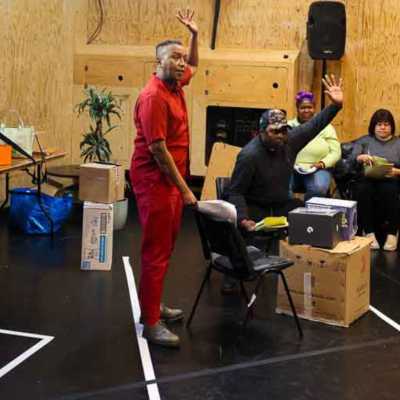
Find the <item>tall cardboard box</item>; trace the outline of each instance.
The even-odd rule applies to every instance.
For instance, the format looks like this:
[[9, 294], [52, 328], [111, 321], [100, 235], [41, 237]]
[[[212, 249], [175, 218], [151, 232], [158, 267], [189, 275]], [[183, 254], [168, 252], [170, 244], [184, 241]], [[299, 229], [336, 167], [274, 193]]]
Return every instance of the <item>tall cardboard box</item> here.
[[[339, 326], [347, 327], [355, 320], [368, 311], [370, 302], [370, 239], [356, 236], [353, 240], [340, 242], [334, 249], [327, 249], [317, 248], [306, 245], [291, 245], [284, 241], [280, 241], [280, 256], [288, 258], [294, 261], [295, 265], [285, 271], [288, 284], [298, 315], [303, 318]], [[277, 297], [277, 303], [276, 312], [281, 313], [291, 314], [290, 307], [282, 283], [279, 282]]]
[[124, 199], [124, 193], [125, 181], [123, 166], [112, 164], [88, 163], [80, 165], [79, 190], [79, 196], [80, 200], [102, 203], [114, 203], [120, 200]]
[[113, 238], [113, 204], [107, 204], [88, 202], [84, 203], [83, 221], [82, 242], [81, 265], [81, 270], [111, 270], [112, 262]]

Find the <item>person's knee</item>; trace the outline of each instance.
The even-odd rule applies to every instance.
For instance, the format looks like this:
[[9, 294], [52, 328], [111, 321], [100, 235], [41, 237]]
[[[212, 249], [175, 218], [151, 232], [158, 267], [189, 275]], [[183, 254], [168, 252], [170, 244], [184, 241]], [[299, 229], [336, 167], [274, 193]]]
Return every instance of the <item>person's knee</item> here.
[[326, 196], [329, 190], [329, 182], [328, 184], [323, 182], [317, 182], [312, 185], [309, 186], [307, 192], [317, 196], [319, 195], [322, 196]]

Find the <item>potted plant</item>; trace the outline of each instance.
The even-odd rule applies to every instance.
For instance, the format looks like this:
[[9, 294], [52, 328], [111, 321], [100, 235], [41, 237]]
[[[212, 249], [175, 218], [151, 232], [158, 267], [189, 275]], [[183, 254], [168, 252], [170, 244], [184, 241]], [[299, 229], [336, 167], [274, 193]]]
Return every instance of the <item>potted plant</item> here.
[[[81, 156], [85, 162], [87, 161], [110, 162], [112, 153], [110, 145], [106, 136], [119, 125], [112, 125], [112, 117], [114, 116], [121, 120], [121, 108], [119, 100], [109, 91], [105, 89], [100, 90], [94, 87], [90, 87], [84, 90], [86, 97], [82, 102], [76, 105], [78, 116], [84, 112], [88, 112], [91, 122], [89, 126], [89, 131], [83, 134], [83, 139], [80, 144]], [[114, 229], [120, 229], [124, 227], [127, 219], [128, 205], [127, 198], [114, 204]]]

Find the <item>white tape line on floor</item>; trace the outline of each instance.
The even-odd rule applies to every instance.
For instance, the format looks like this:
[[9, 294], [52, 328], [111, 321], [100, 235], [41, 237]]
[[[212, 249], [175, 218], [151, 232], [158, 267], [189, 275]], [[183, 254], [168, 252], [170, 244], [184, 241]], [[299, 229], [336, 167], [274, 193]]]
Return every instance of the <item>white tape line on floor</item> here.
[[[145, 381], [155, 381], [155, 375], [147, 340], [142, 337], [143, 327], [140, 323], [140, 307], [134, 278], [132, 268], [130, 264], [129, 257], [123, 257], [123, 262], [127, 280], [131, 305], [137, 340], [144, 374]], [[160, 396], [157, 383], [152, 383], [147, 385], [147, 391], [150, 400], [160, 400]]]
[[388, 324], [392, 326], [395, 329], [400, 332], [400, 324], [397, 323], [381, 312], [374, 307], [370, 305], [369, 308], [371, 311]]
[[0, 378], [2, 377], [20, 364], [35, 353], [45, 346], [55, 338], [50, 336], [36, 334], [24, 332], [5, 330], [0, 329], [0, 334], [5, 334], [9, 335], [26, 337], [30, 338], [39, 339], [40, 341], [21, 354], [13, 360], [0, 369]]

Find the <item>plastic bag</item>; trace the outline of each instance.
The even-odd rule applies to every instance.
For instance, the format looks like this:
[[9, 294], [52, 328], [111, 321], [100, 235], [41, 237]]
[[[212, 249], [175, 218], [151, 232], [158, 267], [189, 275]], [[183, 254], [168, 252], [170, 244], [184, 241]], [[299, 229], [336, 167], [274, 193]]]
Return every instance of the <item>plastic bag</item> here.
[[[20, 115], [16, 110], [11, 109], [0, 112], [0, 126], [2, 133], [22, 148], [26, 152], [32, 156], [33, 152], [33, 146], [35, 135], [33, 127], [25, 125]], [[6, 122], [6, 117], [10, 115], [15, 115], [19, 124], [15, 126], [8, 125], [10, 124]], [[13, 157], [22, 157], [14, 148], [13, 153]], [[0, 144], [2, 143], [0, 140]]]
[[[39, 202], [36, 189], [28, 188], [17, 188], [11, 190], [10, 215], [10, 223], [28, 234], [47, 234], [51, 233], [51, 224], [41, 208]], [[61, 197], [57, 197], [49, 196], [45, 194], [41, 194], [42, 204], [47, 213], [51, 218], [53, 222], [53, 232], [57, 232], [69, 216], [72, 209], [72, 194], [68, 194]]]

